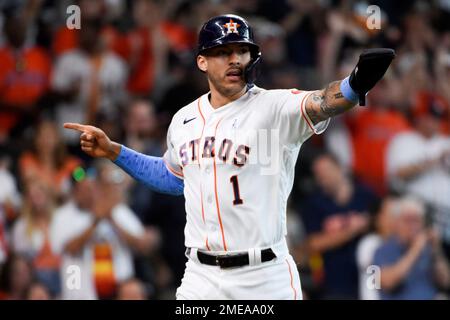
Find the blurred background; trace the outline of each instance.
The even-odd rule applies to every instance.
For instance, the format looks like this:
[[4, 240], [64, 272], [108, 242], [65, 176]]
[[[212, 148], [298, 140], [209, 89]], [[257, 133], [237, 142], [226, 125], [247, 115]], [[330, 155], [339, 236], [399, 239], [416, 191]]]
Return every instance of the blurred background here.
[[[253, 27], [263, 55], [262, 72], [256, 84], [267, 89], [278, 88], [319, 89], [331, 81], [344, 78], [351, 72], [362, 49], [373, 47], [390, 47], [396, 50], [397, 56], [387, 74], [368, 95], [368, 104], [334, 119], [325, 134], [313, 137], [302, 146], [296, 169], [296, 177], [288, 208], [288, 241], [300, 273], [305, 299], [447, 299], [450, 285], [449, 259], [450, 253], [450, 0], [425, 1], [267, 0], [127, 0], [1, 0], [0, 8], [0, 299], [173, 299], [182, 277], [185, 265], [183, 228], [185, 223], [184, 198], [160, 195], [138, 184], [108, 161], [94, 161], [81, 152], [78, 143], [79, 134], [62, 128], [65, 121], [93, 124], [103, 129], [112, 139], [144, 153], [160, 157], [165, 150], [165, 135], [172, 116], [179, 109], [208, 91], [207, 82], [195, 63], [196, 38], [199, 28], [209, 18], [218, 14], [233, 13], [244, 16]], [[381, 10], [380, 29], [367, 29], [368, 5], [377, 5]], [[74, 4], [80, 7], [80, 29], [69, 29], [65, 24], [72, 13], [66, 9]]]

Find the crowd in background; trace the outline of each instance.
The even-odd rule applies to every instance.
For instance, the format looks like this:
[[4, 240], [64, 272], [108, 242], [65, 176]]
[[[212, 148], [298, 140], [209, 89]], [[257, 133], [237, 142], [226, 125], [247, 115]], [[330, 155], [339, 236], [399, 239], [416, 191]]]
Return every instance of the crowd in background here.
[[[207, 81], [196, 65], [196, 36], [203, 22], [217, 14], [232, 13], [243, 15], [254, 28], [257, 42], [261, 48], [263, 61], [256, 85], [268, 89], [276, 88], [319, 89], [331, 81], [344, 78], [351, 72], [363, 48], [388, 47], [396, 49], [397, 57], [385, 76], [367, 96], [367, 107], [359, 107], [334, 119], [323, 135], [313, 137], [303, 145], [296, 167], [296, 177], [288, 208], [288, 242], [299, 269], [305, 299], [447, 299], [450, 283], [450, 0], [423, 1], [277, 0], [73, 0], [9, 0], [0, 2], [0, 299], [173, 299], [182, 278], [185, 264], [183, 231], [185, 223], [184, 198], [158, 194], [139, 184], [109, 161], [93, 160], [80, 151], [78, 133], [63, 129], [62, 124], [67, 121], [99, 126], [114, 140], [143, 153], [160, 157], [164, 152], [166, 131], [174, 112], [208, 91]], [[370, 29], [366, 26], [368, 5], [378, 5], [381, 10], [380, 29]], [[74, 3], [80, 7], [80, 29], [69, 29], [65, 23], [72, 13], [65, 10]]]

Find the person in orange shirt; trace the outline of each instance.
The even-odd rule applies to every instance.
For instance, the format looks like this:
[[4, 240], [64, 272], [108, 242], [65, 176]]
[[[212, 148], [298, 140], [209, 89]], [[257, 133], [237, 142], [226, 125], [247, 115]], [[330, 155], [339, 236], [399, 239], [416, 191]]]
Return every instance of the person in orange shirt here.
[[32, 115], [36, 110], [35, 106], [38, 101], [48, 91], [51, 66], [49, 56], [42, 48], [36, 47], [26, 47], [25, 43], [27, 27], [23, 17], [19, 15], [14, 15], [6, 17], [4, 31], [7, 41], [6, 45], [0, 48], [0, 138], [6, 139], [13, 128], [28, 115]]
[[197, 32], [198, 24], [201, 23], [197, 13], [204, 11], [204, 6], [201, 2], [187, 1], [181, 1], [174, 10], [170, 17], [161, 22], [161, 27], [165, 35], [168, 39], [171, 47], [174, 51], [179, 53], [193, 50], [196, 46], [197, 42]]
[[52, 188], [52, 191], [58, 200], [63, 200], [68, 194], [70, 187], [70, 182], [71, 174], [76, 167], [80, 165], [81, 161], [76, 157], [67, 155], [65, 146], [61, 139], [59, 132], [55, 124], [50, 121], [42, 121], [37, 127], [32, 149], [23, 153], [19, 159], [19, 169], [22, 181], [39, 178]]
[[[71, 29], [67, 28], [65, 23], [54, 32], [52, 44], [51, 44], [53, 55], [58, 56], [69, 51], [75, 49], [79, 46], [79, 40], [80, 34], [79, 29]], [[85, 21], [94, 20], [104, 20], [108, 7], [104, 0], [99, 0], [95, 1], [89, 0], [76, 0], [74, 4], [78, 5], [82, 13], [81, 18], [81, 26], [82, 28]], [[111, 30], [114, 28], [108, 26], [105, 30]]]
[[445, 98], [440, 95], [436, 92], [425, 91], [421, 91], [417, 93], [415, 102], [417, 102], [413, 108], [412, 112], [415, 119], [419, 118], [423, 115], [433, 111], [434, 110], [441, 114], [440, 125], [440, 132], [446, 135], [450, 135], [450, 105]]
[[394, 135], [400, 132], [406, 131], [410, 129], [407, 119], [399, 112], [394, 109], [389, 107], [390, 103], [388, 91], [390, 86], [387, 80], [381, 80], [377, 86], [368, 95], [370, 107], [364, 109], [360, 109], [354, 114], [346, 119], [346, 122], [349, 127], [353, 146], [353, 169], [356, 175], [361, 181], [369, 186], [380, 195], [384, 195], [387, 190], [385, 178], [385, 155], [388, 144]]
[[138, 0], [133, 3], [132, 11], [134, 28], [129, 31], [121, 37], [116, 37], [112, 44], [112, 49], [128, 63], [130, 70], [127, 86], [128, 91], [137, 96], [148, 96], [151, 92], [154, 86], [155, 79], [160, 75], [167, 75], [169, 48], [169, 42], [165, 33], [162, 22], [163, 16], [159, 5], [150, 0]]

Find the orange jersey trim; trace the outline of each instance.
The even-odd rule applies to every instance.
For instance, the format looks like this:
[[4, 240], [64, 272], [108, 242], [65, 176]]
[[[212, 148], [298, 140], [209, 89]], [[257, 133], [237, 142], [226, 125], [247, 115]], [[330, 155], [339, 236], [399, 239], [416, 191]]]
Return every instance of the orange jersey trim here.
[[288, 268], [290, 276], [290, 284], [292, 289], [294, 293], [294, 300], [297, 300], [297, 292], [295, 288], [294, 289], [293, 280], [293, 276], [291, 268], [289, 263], [287, 259], [285, 260], [288, 266]]
[[171, 167], [169, 163], [163, 158], [163, 160], [167, 168], [171, 173], [178, 177], [183, 178], [184, 178], [184, 176], [182, 172], [181, 171], [177, 171]]
[[[201, 167], [200, 164], [200, 152], [201, 140], [203, 136], [205, 125], [205, 119], [202, 113], [200, 103], [200, 97], [198, 100], [197, 106], [198, 104], [198, 110], [201, 116], [203, 123], [203, 125], [201, 135], [199, 140], [199, 144], [197, 150], [197, 158], [199, 169], [199, 171]], [[202, 186], [200, 182], [201, 200], [201, 211], [203, 223], [205, 224], [205, 217], [203, 201], [203, 195]], [[208, 242], [208, 236], [206, 236], [205, 244], [208, 251], [210, 251], [210, 248]]]
[[208, 237], [206, 237], [206, 239], [205, 243], [208, 251], [212, 251], [211, 250], [208, 243]]
[[[217, 174], [215, 156], [213, 157], [214, 175], [214, 182], [215, 196], [217, 212], [219, 222], [220, 226], [224, 251], [227, 251], [227, 247], [225, 239], [224, 230], [221, 217], [217, 187]], [[218, 126], [222, 119], [221, 119], [217, 122], [215, 130], [214, 137], [216, 136]]]
[[301, 102], [300, 106], [301, 114], [306, 121], [311, 130], [315, 133], [314, 127], [311, 122], [311, 121], [307, 115], [306, 112], [306, 110], [304, 110], [304, 105], [305, 99], [307, 99], [312, 93], [312, 92], [309, 94], [304, 96]]

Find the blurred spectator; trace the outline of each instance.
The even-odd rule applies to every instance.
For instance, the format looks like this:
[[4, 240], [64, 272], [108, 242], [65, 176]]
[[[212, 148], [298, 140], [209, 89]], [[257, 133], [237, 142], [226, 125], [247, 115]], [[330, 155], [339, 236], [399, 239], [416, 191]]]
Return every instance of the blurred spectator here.
[[[160, 251], [149, 259], [145, 257], [135, 257], [136, 274], [148, 282], [155, 282], [155, 294], [160, 297], [171, 296], [170, 290], [177, 288], [184, 273], [185, 261], [179, 257], [184, 257], [184, 235], [183, 231], [186, 215], [184, 208], [184, 198], [176, 197], [155, 193], [147, 187], [133, 180], [128, 193], [128, 202], [131, 208], [145, 225], [148, 233], [153, 233], [157, 230], [161, 230], [161, 246]], [[165, 139], [160, 132], [162, 124], [158, 122], [153, 105], [145, 100], [138, 99], [131, 102], [128, 108], [124, 123], [125, 133], [124, 144], [151, 156], [162, 156], [164, 149]]]
[[[168, 291], [176, 289], [179, 285], [184, 272], [185, 264], [184, 254], [184, 228], [186, 216], [183, 197], [176, 197], [155, 193], [144, 185], [132, 180], [128, 193], [128, 202], [131, 208], [145, 225], [149, 233], [156, 229], [161, 231], [161, 248], [157, 254], [146, 260], [135, 257], [135, 265], [137, 273], [144, 278], [154, 278], [156, 288], [156, 295], [165, 294], [170, 297]], [[152, 104], [145, 100], [137, 99], [132, 102], [127, 110], [127, 114], [124, 120], [125, 135], [123, 140], [125, 145], [130, 146], [141, 152], [154, 156], [162, 156], [165, 146], [165, 137], [162, 137], [160, 132], [162, 124], [159, 124]], [[152, 271], [148, 269], [150, 263]]]
[[[282, 88], [315, 89], [328, 82], [346, 77], [352, 70], [362, 49], [372, 47], [393, 47], [398, 55], [385, 78], [367, 94], [368, 106], [333, 121], [324, 136], [316, 137], [306, 144], [297, 164], [296, 184], [291, 197], [293, 204], [305, 201], [301, 207], [298, 224], [288, 223], [288, 236], [298, 241], [295, 253], [301, 268], [304, 298], [356, 297], [357, 271], [355, 264], [355, 248], [358, 237], [368, 230], [369, 219], [362, 213], [369, 209], [370, 191], [349, 177], [355, 177], [381, 195], [391, 192], [413, 194], [430, 205], [430, 219], [438, 228], [450, 258], [450, 91], [450, 13], [448, 1], [400, 0], [396, 1], [376, 0], [371, 3], [381, 7], [381, 29], [367, 29], [367, 1], [274, 0], [178, 1], [146, 0], [48, 0], [0, 1], [0, 112], [0, 262], [10, 269], [16, 243], [12, 230], [21, 208], [21, 187], [14, 184], [23, 180], [26, 194], [25, 207], [30, 203], [27, 181], [36, 177], [61, 200], [70, 196], [72, 200], [57, 211], [64, 213], [54, 245], [63, 255], [62, 277], [68, 279], [66, 266], [73, 264], [90, 271], [82, 281], [82, 290], [63, 293], [66, 298], [96, 298], [101, 285], [90, 276], [102, 277], [96, 270], [115, 270], [104, 277], [106, 288], [118, 287], [114, 295], [101, 294], [101, 298], [142, 297], [142, 287], [146, 298], [172, 298], [182, 278], [185, 266], [183, 229], [185, 222], [184, 198], [157, 194], [125, 177], [126, 196], [107, 195], [90, 177], [91, 185], [80, 180], [72, 191], [67, 179], [80, 160], [64, 155], [62, 144], [88, 164], [93, 161], [79, 149], [77, 133], [65, 130], [61, 137], [56, 133], [65, 121], [78, 121], [97, 125], [118, 141], [150, 155], [161, 155], [165, 142], [165, 131], [174, 113], [208, 90], [207, 82], [195, 64], [196, 36], [201, 24], [211, 17], [223, 13], [241, 14], [250, 21], [262, 51], [261, 74], [255, 84], [264, 88]], [[397, 203], [388, 195], [377, 212], [372, 232], [359, 243], [356, 255], [359, 265], [361, 289], [375, 250], [387, 234], [388, 217]], [[23, 280], [16, 277], [11, 296], [18, 299], [53, 297], [45, 282], [23, 275]], [[139, 238], [143, 231], [132, 211], [145, 226], [143, 242], [151, 243], [143, 256], [118, 229], [109, 217], [126, 216], [118, 225]], [[81, 30], [71, 30], [66, 27], [67, 5], [76, 4], [81, 8]], [[311, 161], [314, 148], [330, 152], [339, 160], [340, 166], [333, 165], [334, 161]], [[33, 231], [35, 238], [19, 237], [18, 243], [39, 243], [42, 232]], [[308, 241], [295, 237], [302, 224], [309, 235]], [[311, 196], [314, 185], [313, 172], [323, 190]], [[14, 266], [20, 273], [28, 270], [20, 260]], [[55, 121], [35, 124], [43, 115]], [[315, 289], [325, 279], [323, 296]], [[406, 117], [415, 128], [407, 132]], [[103, 239], [110, 240], [111, 245], [98, 245]], [[380, 293], [372, 290], [361, 295]], [[93, 203], [100, 197], [105, 203]], [[56, 58], [50, 61], [49, 52]]]
[[433, 299], [437, 298], [438, 288], [448, 289], [450, 282], [450, 271], [448, 263], [441, 250], [439, 239], [433, 231], [425, 226], [425, 208], [422, 203], [412, 198], [402, 198], [394, 211], [394, 233], [376, 250], [373, 263], [381, 268], [381, 289], [380, 293], [381, 299], [399, 300]]
[[[107, 49], [99, 39], [101, 27], [101, 22], [97, 20], [83, 21], [83, 27], [80, 31], [79, 47], [63, 54], [57, 60], [54, 71], [52, 83], [53, 88], [64, 100], [57, 106], [56, 113], [57, 124], [62, 126], [65, 121], [95, 124], [99, 114], [115, 119], [120, 115], [120, 107], [126, 97], [125, 86], [127, 71], [125, 63], [116, 55]], [[75, 144], [78, 139], [79, 135], [64, 131], [63, 135], [68, 143]]]
[[97, 177], [95, 182], [82, 168], [77, 169], [76, 177], [80, 181], [74, 184], [74, 196], [72, 201], [57, 209], [57, 217], [52, 226], [52, 245], [55, 250], [62, 254], [63, 259], [61, 271], [63, 278], [68, 279], [67, 269], [71, 264], [80, 267], [81, 281], [81, 290], [72, 290], [63, 286], [63, 299], [112, 299], [116, 293], [118, 283], [133, 276], [134, 270], [132, 257], [133, 252], [150, 253], [158, 244], [158, 236], [157, 232], [146, 231], [134, 214], [125, 203], [123, 185], [125, 174], [108, 161], [99, 161], [96, 171]]
[[54, 123], [45, 119], [37, 125], [35, 133], [33, 137], [33, 144], [31, 150], [24, 152], [19, 159], [19, 168], [22, 181], [26, 181], [34, 179], [38, 179], [46, 184], [50, 187], [53, 194], [57, 200], [61, 200], [68, 195], [70, 188], [70, 179], [72, 171], [79, 165], [81, 161], [75, 157], [67, 154], [66, 146], [61, 139], [58, 129]]
[[4, 24], [4, 32], [7, 42], [0, 49], [0, 142], [6, 140], [10, 134], [20, 135], [25, 128], [30, 125], [31, 121], [39, 110], [39, 99], [45, 95], [49, 86], [49, 79], [51, 71], [51, 64], [49, 56], [44, 49], [34, 46], [29, 46], [25, 44], [27, 29], [27, 25], [23, 15], [16, 13], [6, 17]]
[[24, 300], [26, 297], [26, 292], [34, 278], [34, 271], [32, 266], [28, 259], [21, 255], [11, 254], [1, 270], [0, 291], [0, 300]]
[[[424, 201], [433, 207], [433, 210], [443, 210], [448, 213], [450, 209], [450, 137], [440, 134], [440, 121], [443, 116], [443, 111], [437, 104], [429, 104], [425, 110], [415, 113], [414, 124], [414, 130], [409, 132], [401, 133], [394, 137], [388, 148], [387, 157], [387, 172], [392, 188], [400, 192], [405, 192], [411, 194]], [[444, 237], [446, 242], [450, 242], [450, 226], [449, 215], [447, 215], [446, 221], [440, 225]]]
[[442, 36], [439, 47], [436, 51], [434, 67], [434, 74], [436, 75], [435, 84], [437, 100], [438, 98], [443, 105], [444, 104], [447, 110], [447, 118], [442, 119], [442, 123], [443, 131], [448, 135], [450, 135], [450, 32], [448, 32]]
[[435, 83], [430, 69], [433, 64], [431, 60], [433, 50], [439, 46], [437, 34], [433, 32], [430, 18], [425, 8], [421, 8], [417, 6], [405, 15], [402, 20], [402, 34], [403, 38], [398, 50], [399, 54], [396, 60], [396, 66], [401, 78], [403, 89], [403, 104], [410, 108], [417, 104], [417, 99], [421, 92], [427, 92], [434, 91]]
[[17, 184], [15, 176], [8, 169], [10, 160], [4, 153], [7, 151], [0, 147], [0, 224], [0, 266], [4, 263], [8, 255], [8, 235], [9, 227], [17, 216], [20, 208], [21, 200], [21, 196], [17, 188]]
[[47, 288], [42, 284], [38, 282], [35, 282], [31, 284], [27, 290], [26, 296], [26, 300], [51, 300], [51, 297], [49, 292]]
[[[123, 140], [123, 144], [137, 151], [153, 156], [162, 156], [163, 152], [163, 139], [158, 136], [158, 124], [154, 106], [151, 102], [144, 100], [134, 100], [129, 104], [123, 126], [125, 130]], [[154, 192], [144, 185], [132, 180], [129, 192], [128, 201], [132, 209], [143, 222], [145, 212], [149, 210], [152, 200]]]
[[304, 199], [300, 210], [308, 236], [307, 240], [309, 249], [312, 254], [319, 253], [323, 256], [325, 277], [323, 285], [324, 299], [356, 299], [358, 295], [358, 276], [355, 258], [356, 246], [360, 236], [368, 230], [370, 219], [368, 215], [368, 210], [375, 200], [374, 194], [365, 187], [346, 176], [336, 160], [330, 154], [323, 154], [316, 158], [312, 166], [315, 178], [319, 187], [318, 191]]
[[314, 67], [316, 63], [318, 39], [321, 32], [324, 31], [323, 27], [324, 17], [322, 8], [320, 2], [315, 0], [307, 0], [303, 1], [289, 0], [288, 3], [291, 8], [290, 12], [283, 18], [282, 25], [287, 33], [286, 44], [287, 44], [289, 59], [294, 63], [303, 67]]
[[[266, 89], [291, 88], [299, 87], [299, 67], [291, 63], [287, 56], [286, 39], [286, 35], [284, 30], [280, 25], [261, 19], [255, 19], [251, 22], [254, 27], [256, 38], [262, 52], [264, 52], [264, 62], [261, 66], [260, 76], [258, 76], [258, 83], [262, 83]], [[301, 86], [300, 87], [304, 89], [306, 88]]]
[[60, 289], [59, 268], [60, 264], [59, 256], [52, 251], [49, 236], [50, 226], [54, 217], [53, 210], [54, 200], [48, 186], [42, 181], [38, 179], [26, 180], [24, 195], [23, 208], [20, 216], [13, 226], [11, 241], [11, 247], [13, 252], [23, 255], [31, 261], [35, 270], [36, 279], [46, 285], [52, 296], [59, 295]]
[[142, 99], [138, 99], [131, 102], [127, 108], [123, 126], [125, 131], [125, 135], [123, 141], [124, 144], [138, 151], [156, 156], [161, 155], [163, 151], [158, 135], [158, 120], [155, 108], [151, 101]]
[[362, 238], [357, 245], [356, 258], [359, 274], [359, 299], [364, 300], [379, 300], [379, 295], [377, 290], [368, 286], [369, 277], [371, 274], [368, 268], [372, 265], [375, 252], [381, 245], [392, 233], [392, 219], [393, 212], [396, 202], [395, 198], [391, 197], [386, 197], [381, 202], [374, 218], [373, 231]]
[[292, 208], [290, 202], [288, 204], [286, 219], [287, 231], [287, 241], [289, 249], [297, 265], [297, 268], [300, 273], [302, 287], [303, 299], [306, 300], [311, 300], [310, 292], [314, 289], [314, 284], [312, 278], [312, 271], [309, 262], [313, 259], [308, 256], [308, 249], [306, 239], [306, 231], [303, 222], [300, 218], [300, 214]]
[[390, 80], [382, 79], [370, 92], [368, 96], [368, 107], [357, 109], [345, 119], [350, 130], [353, 150], [353, 170], [356, 176], [363, 182], [368, 185], [380, 195], [384, 195], [387, 191], [385, 167], [386, 151], [389, 143], [396, 134], [403, 132], [408, 131], [410, 127], [406, 118], [392, 107], [390, 95], [394, 88], [396, 80]]
[[[120, 141], [123, 129], [117, 124], [121, 122], [122, 115], [109, 115], [105, 113], [100, 113], [96, 118], [96, 126], [102, 130], [110, 137], [116, 141]], [[91, 157], [87, 157], [82, 155], [84, 158], [84, 162], [90, 165], [93, 159]]]
[[430, 108], [437, 110], [439, 121], [438, 131], [442, 134], [446, 136], [450, 136], [449, 127], [450, 129], [450, 103], [449, 105], [450, 100], [445, 100], [443, 96], [438, 94], [436, 91], [419, 91], [416, 95], [416, 103], [413, 107], [412, 111], [414, 120], [415, 119], [419, 118], [422, 114], [426, 114]]
[[[336, 78], [345, 78], [352, 70], [357, 58], [353, 51], [359, 48], [367, 42], [367, 30], [354, 21], [354, 14], [351, 6], [353, 2], [345, 1], [341, 1], [338, 7], [328, 10], [324, 18], [326, 20], [323, 24], [327, 27], [327, 30], [322, 30], [321, 36], [318, 40], [318, 49], [317, 56], [321, 79], [322, 83], [326, 83], [332, 81]], [[346, 69], [350, 68], [350, 70], [346, 70], [342, 73], [343, 70], [339, 70], [338, 66], [342, 69]]]
[[144, 285], [137, 279], [133, 278], [124, 281], [119, 284], [117, 292], [117, 300], [146, 300], [147, 298]]
[[159, 251], [159, 255], [155, 255], [152, 260], [155, 271], [155, 284], [158, 296], [164, 299], [172, 299], [175, 295], [175, 291], [181, 284], [185, 269], [185, 264], [187, 260], [185, 256], [184, 233], [184, 227], [186, 222], [185, 199], [181, 196], [176, 197], [158, 193], [154, 193], [152, 199], [150, 208], [144, 212], [144, 224], [149, 228], [159, 228], [161, 235], [161, 246]]
[[[163, 20], [161, 26], [165, 36], [169, 42], [170, 46], [175, 53], [180, 54], [186, 53], [196, 48], [197, 35], [198, 29], [205, 20], [199, 21], [197, 15], [206, 7], [205, 3], [208, 1], [193, 1], [181, 0], [183, 1], [173, 2], [170, 12], [166, 14], [167, 18], [164, 22]], [[155, 1], [160, 4], [163, 2]]]
[[208, 92], [207, 82], [202, 73], [198, 70], [197, 66], [189, 65], [185, 65], [185, 61], [175, 60], [171, 64], [171, 71], [172, 77], [171, 82], [167, 87], [160, 95], [159, 97], [155, 96], [155, 102], [157, 105], [158, 114], [160, 115], [161, 127], [168, 128], [173, 116], [182, 106], [186, 105], [195, 100], [198, 96]]
[[160, 7], [155, 0], [139, 0], [132, 3], [132, 11], [135, 28], [129, 31], [121, 42], [119, 39], [113, 49], [126, 60], [130, 69], [130, 74], [128, 79], [127, 88], [132, 95], [149, 96], [153, 89], [155, 80], [168, 75], [167, 68], [169, 48], [169, 43], [162, 24], [164, 16]]
[[[66, 24], [63, 24], [54, 32], [52, 44], [52, 51], [55, 56], [58, 56], [62, 54], [75, 49], [79, 46], [80, 40], [80, 29], [71, 29], [67, 28]], [[95, 20], [105, 22], [109, 16], [111, 9], [109, 6], [110, 1], [100, 0], [75, 0], [73, 4], [78, 5], [80, 9], [82, 21], [81, 22], [81, 27], [84, 28], [84, 21], [91, 21]], [[113, 45], [116, 38], [118, 36], [115, 31], [110, 25], [105, 23], [101, 29], [101, 33], [98, 40], [100, 41], [109, 48]], [[114, 2], [119, 4], [120, 0]], [[67, 7], [70, 3], [66, 3]]]
[[[185, 261], [179, 257], [184, 257], [184, 241], [183, 230], [185, 222], [184, 198], [180, 197], [175, 198], [170, 196], [155, 193], [147, 187], [132, 180], [128, 193], [128, 202], [130, 206], [149, 231], [157, 228], [161, 230], [162, 244], [160, 251], [149, 259], [142, 259], [143, 257], [135, 257], [135, 266], [137, 274], [146, 280], [154, 279], [156, 290], [155, 295], [171, 295], [167, 292], [178, 287], [184, 273]], [[138, 99], [131, 102], [127, 110], [127, 114], [124, 120], [124, 144], [151, 156], [162, 156], [164, 149], [165, 139], [159, 131], [163, 125], [158, 123], [158, 119], [152, 103], [146, 100]], [[176, 94], [171, 95], [183, 99], [187, 97]]]

